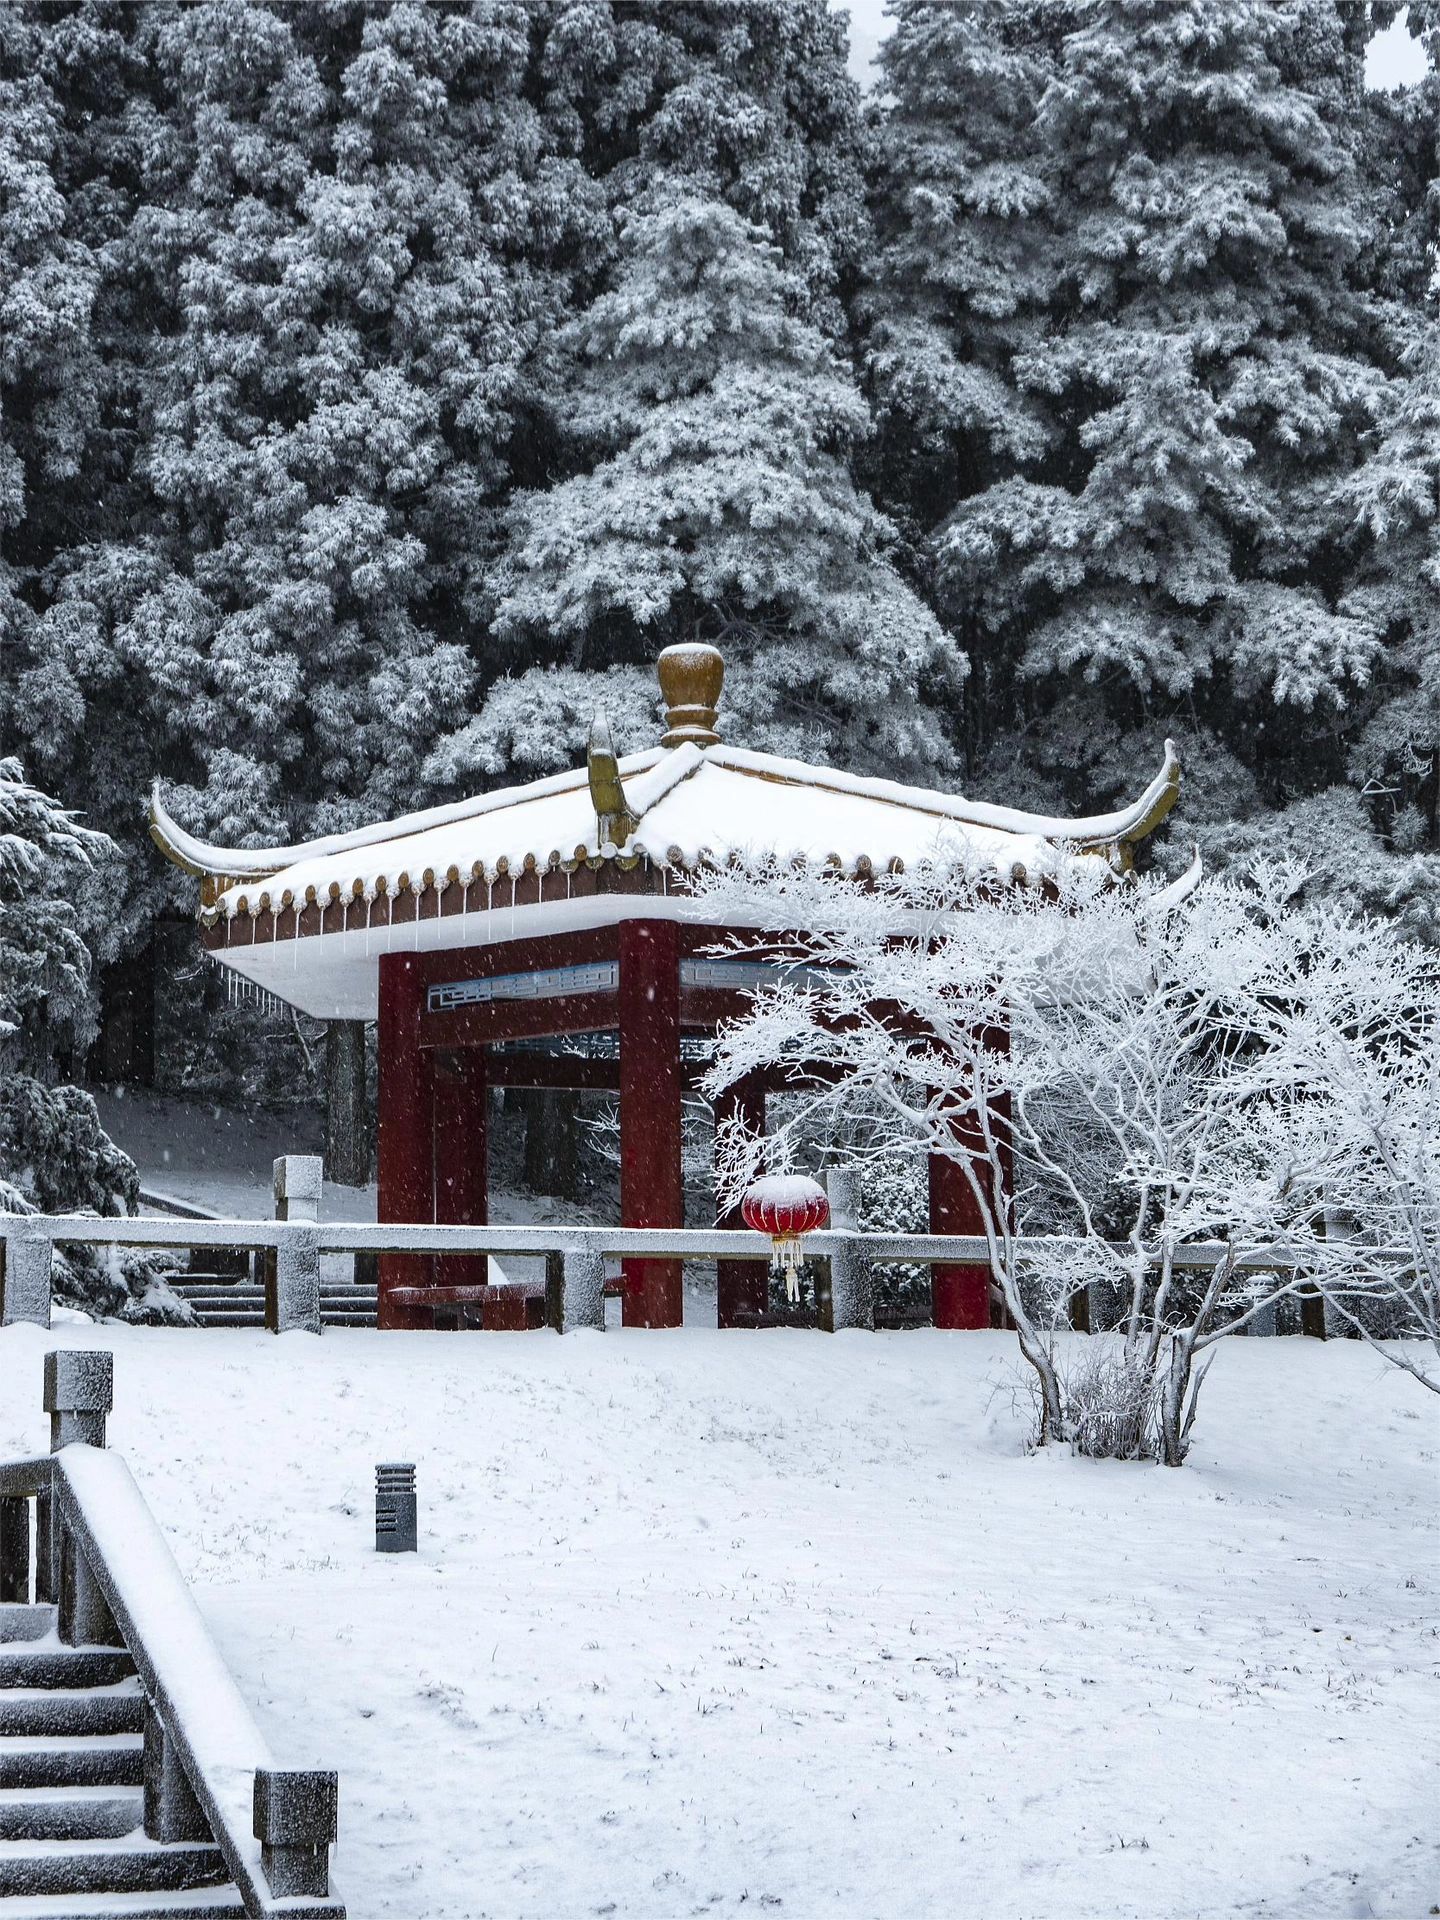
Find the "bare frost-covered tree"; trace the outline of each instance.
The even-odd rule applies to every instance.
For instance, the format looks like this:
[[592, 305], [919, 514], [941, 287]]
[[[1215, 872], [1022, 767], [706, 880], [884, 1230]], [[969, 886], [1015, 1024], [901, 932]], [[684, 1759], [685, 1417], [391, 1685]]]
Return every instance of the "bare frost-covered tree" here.
[[[1322, 900], [1304, 905], [1288, 896], [1271, 919], [1265, 988], [1247, 1008], [1254, 1035], [1251, 1072], [1284, 1122], [1294, 1158], [1324, 1172], [1311, 1198], [1324, 1226], [1310, 1257], [1330, 1315], [1433, 1391], [1440, 1392], [1440, 956], [1406, 937], [1392, 922], [1351, 917]], [[1301, 876], [1293, 868], [1275, 875], [1274, 893], [1293, 897]]]
[[[778, 1063], [797, 1086], [787, 1120], [764, 1142], [734, 1125], [721, 1136], [721, 1181], [733, 1196], [764, 1160], [773, 1167], [828, 1119], [861, 1163], [907, 1146], [957, 1161], [977, 1202], [993, 1274], [1039, 1388], [1039, 1439], [1070, 1439], [1095, 1451], [1156, 1452], [1172, 1465], [1185, 1459], [1208, 1349], [1248, 1325], [1325, 1264], [1320, 1197], [1344, 1175], [1336, 1144], [1317, 1126], [1290, 1123], [1317, 1096], [1279, 1059], [1272, 1015], [1279, 951], [1293, 958], [1287, 978], [1300, 979], [1307, 920], [1292, 906], [1293, 875], [1261, 874], [1249, 885], [1210, 883], [1179, 889], [1114, 877], [1091, 862], [1069, 862], [1044, 886], [1000, 888], [969, 873], [960, 847], [920, 869], [863, 884], [774, 865], [716, 873], [705, 882], [707, 917], [798, 928], [800, 938], [773, 942], [778, 983], [756, 995], [751, 1015], [723, 1032], [708, 1091]], [[1107, 1294], [1120, 1346], [1067, 1380], [1055, 1337], [1080, 1289]], [[1219, 1246], [1210, 1264], [1196, 1263], [1196, 1243]]]

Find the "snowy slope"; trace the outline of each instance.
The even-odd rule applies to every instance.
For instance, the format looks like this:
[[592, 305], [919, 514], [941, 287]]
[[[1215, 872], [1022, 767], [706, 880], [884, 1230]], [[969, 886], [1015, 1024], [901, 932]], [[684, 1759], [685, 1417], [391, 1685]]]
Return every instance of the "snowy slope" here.
[[[1440, 1721], [1435, 1622], [1437, 1408], [1353, 1342], [1237, 1341], [1221, 1352], [1207, 1392], [1195, 1462], [1179, 1473], [1021, 1453], [1011, 1343], [1003, 1334], [372, 1335], [286, 1336], [65, 1327], [0, 1333], [0, 1457], [44, 1446], [40, 1355], [59, 1341], [114, 1347], [119, 1405], [112, 1429], [161, 1519], [247, 1698], [283, 1756], [343, 1769], [339, 1877], [355, 1920], [653, 1920], [760, 1913], [853, 1920], [1147, 1920], [1424, 1914], [1440, 1889], [1433, 1785]], [[417, 1559], [376, 1558], [372, 1550], [372, 1463], [418, 1461], [423, 1551]]]

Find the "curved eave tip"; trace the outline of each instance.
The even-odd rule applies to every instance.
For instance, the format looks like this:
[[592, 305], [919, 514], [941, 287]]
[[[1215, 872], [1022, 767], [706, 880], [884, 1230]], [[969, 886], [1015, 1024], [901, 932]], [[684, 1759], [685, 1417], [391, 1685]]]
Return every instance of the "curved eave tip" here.
[[1152, 902], [1152, 910], [1163, 913], [1175, 909], [1189, 899], [1201, 882], [1204, 872], [1202, 855], [1197, 844], [1193, 849], [1191, 860], [1184, 872], [1155, 895]]
[[1141, 802], [1141, 808], [1135, 823], [1122, 837], [1125, 843], [1133, 845], [1146, 838], [1158, 828], [1174, 808], [1180, 797], [1182, 785], [1182, 771], [1179, 753], [1174, 740], [1167, 737], [1162, 768]]
[[203, 878], [206, 871], [187, 855], [182, 846], [183, 832], [165, 809], [161, 795], [161, 784], [158, 775], [152, 785], [148, 811], [150, 837], [165, 858], [179, 869], [195, 877]]

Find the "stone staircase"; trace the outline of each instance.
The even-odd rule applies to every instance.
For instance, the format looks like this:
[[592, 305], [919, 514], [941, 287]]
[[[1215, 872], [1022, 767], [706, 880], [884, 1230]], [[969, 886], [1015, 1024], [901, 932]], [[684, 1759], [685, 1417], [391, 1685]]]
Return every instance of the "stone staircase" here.
[[212, 1838], [158, 1843], [143, 1832], [145, 1701], [131, 1656], [121, 1647], [64, 1645], [57, 1636], [56, 1608], [48, 1605], [0, 1604], [0, 1920], [96, 1920], [121, 1915], [140, 1920], [244, 1920], [246, 1907]]
[[[191, 1271], [170, 1276], [168, 1283], [174, 1292], [189, 1303], [201, 1327], [264, 1328], [264, 1286], [255, 1281], [224, 1274], [208, 1274]], [[349, 1281], [321, 1281], [320, 1292], [321, 1321], [324, 1327], [375, 1327], [377, 1323], [377, 1286]]]

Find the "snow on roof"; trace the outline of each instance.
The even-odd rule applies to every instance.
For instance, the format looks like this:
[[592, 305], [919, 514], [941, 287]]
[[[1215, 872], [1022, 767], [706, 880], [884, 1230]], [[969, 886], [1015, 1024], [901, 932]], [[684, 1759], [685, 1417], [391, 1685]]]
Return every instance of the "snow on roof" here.
[[[1037, 880], [1055, 872], [1065, 845], [1093, 847], [1122, 840], [1135, 824], [1134, 811], [1071, 822], [1034, 816], [753, 752], [688, 745], [631, 756], [618, 764], [630, 808], [639, 820], [623, 851], [676, 873], [747, 856], [834, 866], [846, 874], [887, 869], [938, 856], [958, 857], [972, 869], [1006, 879]], [[586, 777], [580, 773], [485, 797], [487, 802], [396, 821], [387, 834], [376, 830], [283, 851], [296, 857], [267, 874], [230, 881], [215, 902], [220, 915], [337, 898], [366, 899], [457, 878], [486, 880], [530, 867], [557, 868], [621, 853], [600, 838]], [[264, 856], [252, 854], [254, 875]]]
[[[665, 745], [615, 761], [604, 726], [593, 734], [586, 767], [308, 843], [260, 849], [221, 849], [191, 836], [167, 814], [156, 784], [150, 830], [166, 857], [202, 878], [202, 918], [214, 931], [226, 962], [296, 1005], [371, 1004], [375, 961], [408, 926], [407, 945], [448, 946], [601, 924], [629, 913], [689, 918], [684, 886], [671, 889], [670, 878], [738, 859], [767, 858], [863, 876], [941, 859], [1008, 883], [1043, 883], [1078, 853], [1128, 866], [1130, 846], [1153, 830], [1179, 795], [1179, 764], [1170, 742], [1161, 771], [1133, 804], [1109, 813], [1077, 819], [1038, 815], [722, 744], [713, 730], [723, 667], [711, 649], [667, 649], [659, 666], [671, 724]], [[287, 913], [286, 960], [262, 950], [236, 920], [337, 904], [344, 912], [314, 916], [304, 929]], [[464, 914], [416, 909], [391, 916], [395, 897], [445, 889], [457, 881], [464, 887]], [[617, 883], [645, 882], [623, 901], [612, 888], [570, 887], [570, 875], [615, 863]], [[520, 896], [517, 877], [537, 872], [554, 878]], [[359, 960], [370, 981], [362, 990], [341, 982]], [[267, 949], [280, 932], [275, 920], [257, 936]], [[294, 977], [301, 971], [315, 975], [308, 991]], [[491, 911], [505, 906], [507, 932]], [[648, 867], [658, 886], [633, 871]]]

